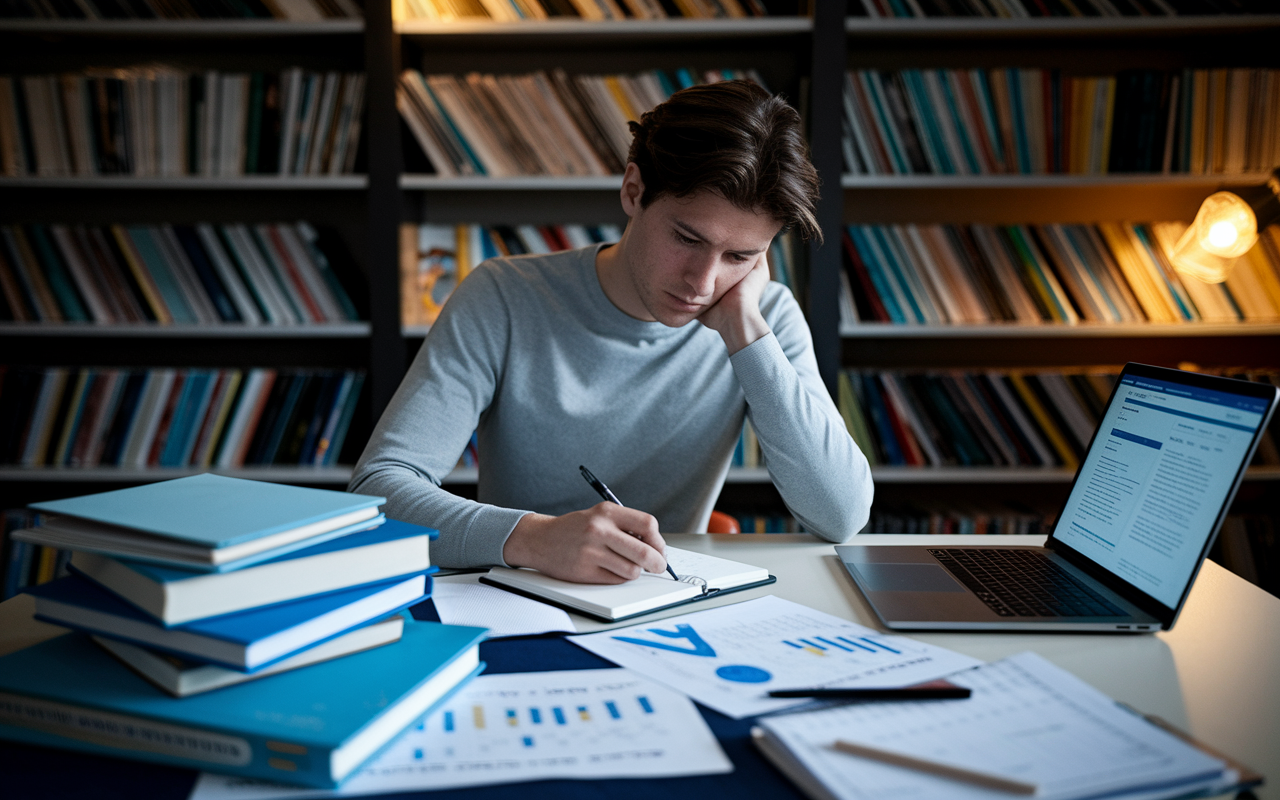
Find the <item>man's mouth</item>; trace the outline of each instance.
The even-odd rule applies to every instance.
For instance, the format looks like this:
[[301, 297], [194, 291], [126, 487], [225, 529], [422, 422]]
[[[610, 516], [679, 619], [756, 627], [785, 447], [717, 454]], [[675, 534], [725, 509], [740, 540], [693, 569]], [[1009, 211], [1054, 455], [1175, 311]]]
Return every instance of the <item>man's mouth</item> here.
[[684, 300], [678, 296], [668, 292], [668, 295], [673, 305], [679, 310], [686, 312], [692, 312], [700, 310], [704, 305], [697, 302], [691, 302]]

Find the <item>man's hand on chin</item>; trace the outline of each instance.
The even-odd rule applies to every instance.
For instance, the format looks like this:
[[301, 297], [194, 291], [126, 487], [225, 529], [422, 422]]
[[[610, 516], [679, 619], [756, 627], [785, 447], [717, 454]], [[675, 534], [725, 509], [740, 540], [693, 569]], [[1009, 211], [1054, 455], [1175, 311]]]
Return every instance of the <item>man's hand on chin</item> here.
[[730, 356], [768, 334], [772, 331], [760, 312], [760, 301], [764, 290], [771, 278], [766, 256], [762, 253], [754, 267], [714, 304], [701, 313], [698, 318], [703, 325], [721, 334]]
[[665, 544], [658, 530], [657, 520], [649, 514], [603, 501], [592, 508], [556, 517], [531, 513], [522, 517], [508, 538], [503, 551], [504, 562], [513, 567], [531, 567], [549, 576], [576, 583], [617, 584], [638, 578], [643, 572], [660, 573], [666, 571]]

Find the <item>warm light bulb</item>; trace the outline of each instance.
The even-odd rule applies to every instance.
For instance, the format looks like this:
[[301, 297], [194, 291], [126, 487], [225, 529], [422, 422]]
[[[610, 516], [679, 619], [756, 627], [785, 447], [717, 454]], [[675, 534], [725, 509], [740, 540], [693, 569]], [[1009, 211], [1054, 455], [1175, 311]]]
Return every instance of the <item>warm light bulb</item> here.
[[1228, 222], [1223, 221], [1214, 223], [1210, 228], [1207, 239], [1207, 245], [1217, 249], [1226, 249], [1231, 247], [1239, 238], [1235, 226]]
[[1238, 258], [1248, 252], [1257, 240], [1257, 221], [1253, 209], [1239, 195], [1226, 191], [1214, 193], [1204, 201], [1193, 223], [1187, 228], [1169, 255], [1171, 261], [1179, 272], [1207, 283], [1218, 283], [1224, 281]]

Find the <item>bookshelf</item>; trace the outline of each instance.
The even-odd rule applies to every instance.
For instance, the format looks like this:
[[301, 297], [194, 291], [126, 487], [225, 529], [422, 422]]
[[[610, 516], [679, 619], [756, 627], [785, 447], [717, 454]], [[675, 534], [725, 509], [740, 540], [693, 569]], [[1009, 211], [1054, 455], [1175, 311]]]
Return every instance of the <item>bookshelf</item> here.
[[[364, 19], [307, 23], [267, 20], [156, 20], [120, 21], [0, 20], [0, 72], [44, 73], [164, 61], [188, 69], [363, 69], [368, 77], [358, 174], [329, 177], [251, 175], [233, 178], [41, 177], [0, 178], [0, 222], [228, 222], [303, 219], [336, 226], [363, 274], [368, 314], [359, 323], [301, 328], [90, 326], [0, 325], [0, 345], [15, 363], [149, 365], [354, 367], [368, 371], [364, 400], [348, 443], [348, 463], [398, 384], [424, 333], [401, 328], [398, 265], [399, 225], [408, 222], [505, 224], [622, 223], [616, 200], [619, 177], [442, 177], [432, 174], [394, 106], [399, 71], [512, 73], [562, 67], [572, 73], [621, 73], [656, 68], [758, 68], [772, 90], [786, 93], [806, 117], [813, 159], [823, 180], [819, 220], [827, 242], [808, 250], [806, 289], [801, 292], [822, 373], [833, 390], [839, 369], [979, 369], [1115, 365], [1131, 359], [1166, 364], [1279, 366], [1280, 323], [1142, 325], [840, 325], [841, 230], [845, 224], [1041, 223], [1190, 219], [1202, 198], [1218, 188], [1261, 183], [1262, 173], [1219, 174], [987, 175], [844, 175], [841, 145], [841, 106], [845, 70], [1023, 67], [1103, 74], [1138, 68], [1280, 67], [1273, 40], [1280, 31], [1279, 14], [1178, 17], [981, 19], [975, 18], [873, 19], [853, 15], [858, 3], [823, 0], [799, 15], [796, 3], [768, 3], [777, 16], [734, 20], [589, 21], [570, 19], [527, 22], [393, 20], [391, 0], [369, 0]], [[1051, 503], [1062, 496], [1071, 476], [1062, 470], [934, 469], [879, 467], [877, 502], [896, 502], [924, 489], [965, 502], [985, 497], [1034, 496]], [[137, 482], [168, 472], [36, 472], [0, 469], [0, 491], [8, 505], [66, 492], [68, 483]], [[724, 501], [781, 505], [763, 469], [731, 471]], [[1237, 506], [1276, 513], [1275, 468], [1252, 469]], [[282, 468], [272, 479], [331, 485], [345, 481], [340, 467], [324, 472]], [[459, 470], [449, 480], [461, 492], [474, 485], [474, 473]]]

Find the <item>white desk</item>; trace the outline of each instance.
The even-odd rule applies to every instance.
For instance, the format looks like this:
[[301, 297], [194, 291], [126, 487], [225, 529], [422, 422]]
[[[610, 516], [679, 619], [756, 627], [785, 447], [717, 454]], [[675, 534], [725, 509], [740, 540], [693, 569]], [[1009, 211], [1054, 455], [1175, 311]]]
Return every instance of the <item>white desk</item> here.
[[[1205, 564], [1178, 623], [1172, 632], [1149, 635], [1035, 634], [920, 634], [919, 638], [989, 661], [1031, 649], [1115, 698], [1149, 714], [1156, 714], [1265, 774], [1271, 781], [1258, 792], [1260, 798], [1280, 799], [1280, 721], [1280, 601], [1211, 562]], [[832, 545], [806, 535], [683, 535], [667, 535], [669, 544], [768, 568], [779, 579], [774, 585], [706, 601], [704, 608], [772, 594], [873, 627], [876, 622], [836, 558]], [[0, 655], [64, 632], [59, 628], [32, 621], [32, 598], [22, 595], [0, 604]], [[1041, 544], [1044, 537], [933, 536], [926, 539], [929, 546], [954, 543]], [[860, 543], [923, 544], [919, 536], [867, 536]], [[580, 632], [610, 627], [577, 615], [571, 615]], [[652, 615], [654, 619], [692, 611], [686, 607]], [[447, 581], [475, 581], [475, 574], [442, 578]]]
[[[989, 661], [1031, 649], [1111, 696], [1149, 714], [1157, 715], [1257, 770], [1270, 779], [1258, 792], [1260, 798], [1280, 799], [1280, 601], [1213, 562], [1206, 562], [1174, 630], [1153, 635], [913, 633], [914, 637]], [[833, 545], [806, 535], [718, 535], [672, 534], [664, 536], [671, 545], [768, 568], [778, 579], [776, 584], [628, 621], [623, 626], [772, 594], [872, 627], [879, 625], [835, 556]], [[926, 544], [1044, 544], [1042, 536], [929, 536]], [[876, 535], [858, 539], [859, 544], [924, 544], [921, 536]], [[579, 632], [615, 627], [571, 613]], [[447, 581], [475, 581], [475, 574], [441, 578]]]

